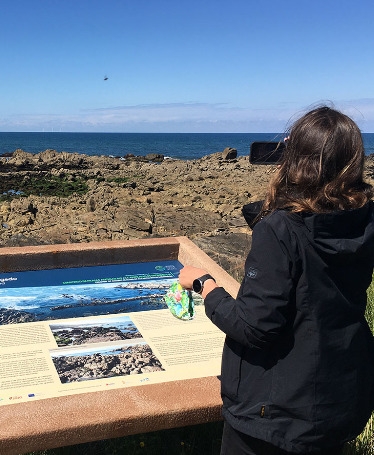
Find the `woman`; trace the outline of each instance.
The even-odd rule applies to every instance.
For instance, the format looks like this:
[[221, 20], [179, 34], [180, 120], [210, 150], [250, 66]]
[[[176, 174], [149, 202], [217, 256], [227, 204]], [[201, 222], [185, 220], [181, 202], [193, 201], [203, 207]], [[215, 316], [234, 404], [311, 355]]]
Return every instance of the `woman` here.
[[261, 212], [253, 229], [252, 248], [246, 261], [245, 274], [237, 299], [232, 298], [205, 270], [187, 266], [180, 271], [180, 282], [183, 287], [200, 292], [205, 300], [206, 314], [226, 335], [222, 361], [221, 387], [222, 391], [224, 426], [221, 455], [311, 453], [331, 455], [342, 453], [344, 443], [355, 438], [363, 429], [374, 407], [374, 341], [364, 316], [367, 299], [366, 291], [372, 280], [374, 257], [374, 212], [372, 187], [363, 181], [364, 152], [361, 134], [356, 124], [348, 117], [328, 107], [320, 107], [309, 112], [297, 121], [291, 129], [282, 161], [268, 192]]

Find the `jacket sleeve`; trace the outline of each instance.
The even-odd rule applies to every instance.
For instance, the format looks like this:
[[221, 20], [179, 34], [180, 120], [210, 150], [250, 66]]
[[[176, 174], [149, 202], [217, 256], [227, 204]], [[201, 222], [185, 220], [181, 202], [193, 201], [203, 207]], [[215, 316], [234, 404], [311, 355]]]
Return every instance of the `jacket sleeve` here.
[[241, 344], [253, 349], [263, 349], [267, 348], [276, 341], [291, 319], [294, 313], [294, 281], [292, 276], [295, 261], [291, 259], [289, 234], [284, 221], [280, 220], [275, 233], [273, 226], [265, 219], [254, 227], [251, 250], [246, 261], [245, 274], [237, 299], [232, 298], [223, 288], [216, 288], [207, 295], [205, 301], [205, 312], [214, 324], [230, 337]]

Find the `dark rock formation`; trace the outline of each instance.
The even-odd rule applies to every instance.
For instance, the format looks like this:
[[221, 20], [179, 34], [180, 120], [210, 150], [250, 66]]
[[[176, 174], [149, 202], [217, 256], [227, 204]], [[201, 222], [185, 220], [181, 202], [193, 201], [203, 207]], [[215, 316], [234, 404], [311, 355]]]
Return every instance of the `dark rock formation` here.
[[32, 314], [22, 311], [10, 309], [1, 308], [0, 311], [0, 325], [9, 324], [16, 324], [26, 322], [34, 322], [35, 319], [33, 314]]
[[139, 374], [163, 370], [161, 363], [154, 355], [149, 345], [143, 344], [127, 347], [125, 347], [117, 354], [111, 354], [105, 355], [100, 353], [84, 356], [60, 356], [52, 359], [62, 383], [90, 380], [118, 376], [134, 374]]
[[59, 347], [63, 346], [78, 345], [89, 343], [109, 342], [114, 341], [137, 338], [141, 338], [141, 335], [134, 326], [130, 326], [126, 332], [121, 331], [116, 327], [111, 327], [93, 326], [88, 329], [76, 327], [71, 330], [60, 330], [54, 334], [55, 339]]
[[229, 147], [226, 147], [222, 153], [222, 158], [225, 160], [231, 160], [237, 158], [237, 150], [233, 148]]

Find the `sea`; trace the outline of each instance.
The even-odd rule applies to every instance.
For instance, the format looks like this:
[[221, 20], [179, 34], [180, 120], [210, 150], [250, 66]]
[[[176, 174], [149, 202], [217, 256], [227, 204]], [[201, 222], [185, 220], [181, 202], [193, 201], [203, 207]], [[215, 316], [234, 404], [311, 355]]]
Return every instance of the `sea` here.
[[163, 309], [167, 309], [167, 305], [164, 299], [165, 293], [176, 280], [183, 265], [178, 260], [167, 260], [165, 261], [151, 261], [143, 263], [113, 264], [94, 266], [63, 268], [0, 273], [0, 316], [2, 311], [7, 310], [12, 312], [13, 322], [22, 321], [25, 314], [31, 316], [33, 321], [38, 321], [56, 319], [65, 319]]
[[[80, 153], [91, 156], [113, 156], [120, 157], [130, 154], [137, 156], [143, 156], [149, 153], [160, 154], [174, 159], [191, 160], [222, 151], [227, 147], [235, 148], [240, 156], [248, 156], [251, 142], [260, 141], [279, 141], [284, 139], [284, 133], [79, 133], [57, 132], [0, 132], [0, 155], [14, 152], [17, 148], [34, 154], [50, 149], [62, 152]], [[365, 152], [368, 156], [374, 153], [374, 133], [363, 133]]]

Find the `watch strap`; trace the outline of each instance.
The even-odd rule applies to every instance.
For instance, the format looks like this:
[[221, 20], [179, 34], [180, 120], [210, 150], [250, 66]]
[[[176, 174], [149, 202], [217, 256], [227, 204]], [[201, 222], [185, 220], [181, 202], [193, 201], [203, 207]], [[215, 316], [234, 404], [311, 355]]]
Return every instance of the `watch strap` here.
[[[214, 278], [209, 274], [206, 274], [202, 276], [195, 280], [194, 279], [193, 286], [193, 290], [198, 293], [201, 294], [203, 290], [205, 281], [211, 279], [215, 282], [216, 282]], [[197, 289], [198, 286], [200, 286], [200, 289]]]

